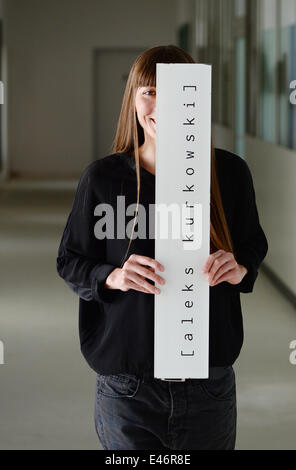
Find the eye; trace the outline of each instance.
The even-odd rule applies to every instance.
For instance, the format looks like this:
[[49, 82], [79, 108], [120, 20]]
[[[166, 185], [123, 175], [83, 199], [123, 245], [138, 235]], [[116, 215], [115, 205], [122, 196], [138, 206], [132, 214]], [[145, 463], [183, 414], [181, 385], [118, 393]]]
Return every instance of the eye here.
[[155, 93], [155, 91], [153, 90], [146, 90], [143, 94], [145, 95], [147, 93]]

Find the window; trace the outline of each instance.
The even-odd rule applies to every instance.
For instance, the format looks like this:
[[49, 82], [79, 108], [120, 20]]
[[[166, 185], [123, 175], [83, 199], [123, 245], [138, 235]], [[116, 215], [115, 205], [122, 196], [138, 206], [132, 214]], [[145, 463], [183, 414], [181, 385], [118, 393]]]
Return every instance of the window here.
[[197, 0], [196, 5], [196, 54], [198, 62], [212, 65], [212, 111], [213, 121], [227, 127], [233, 127], [233, 109], [232, 105], [233, 83], [233, 43], [232, 39], [233, 35], [232, 28], [233, 0]]
[[[290, 103], [290, 83], [296, 79], [296, 0], [248, 0], [244, 2], [236, 0], [196, 0], [196, 52], [197, 62], [212, 64], [212, 102], [212, 116], [215, 123], [231, 128], [237, 134], [237, 121], [234, 117], [240, 104], [240, 100], [246, 98], [246, 133], [272, 143], [296, 150], [296, 106]], [[240, 22], [235, 16], [238, 5], [246, 5], [246, 15], [241, 15]], [[244, 80], [238, 79], [240, 85], [239, 94], [235, 92], [238, 84], [234, 80], [239, 71], [244, 74]], [[246, 49], [245, 73], [238, 58], [243, 57]]]

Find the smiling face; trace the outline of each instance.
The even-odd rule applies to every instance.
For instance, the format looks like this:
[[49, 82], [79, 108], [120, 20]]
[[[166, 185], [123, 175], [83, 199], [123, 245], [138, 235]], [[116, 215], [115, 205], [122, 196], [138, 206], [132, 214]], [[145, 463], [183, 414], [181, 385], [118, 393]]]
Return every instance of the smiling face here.
[[156, 88], [151, 86], [144, 87], [138, 87], [135, 98], [135, 105], [137, 113], [138, 120], [144, 131], [145, 140], [149, 140], [149, 138], [155, 140], [156, 136]]

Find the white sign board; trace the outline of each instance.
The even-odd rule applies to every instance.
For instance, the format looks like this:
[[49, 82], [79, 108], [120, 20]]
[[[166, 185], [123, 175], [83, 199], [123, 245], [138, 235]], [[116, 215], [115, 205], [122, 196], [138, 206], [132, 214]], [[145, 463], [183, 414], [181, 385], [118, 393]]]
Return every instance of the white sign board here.
[[211, 66], [202, 64], [166, 64], [158, 63], [156, 71], [156, 177], [155, 222], [155, 258], [166, 267], [162, 274], [167, 283], [161, 287], [161, 293], [155, 296], [155, 326], [154, 377], [159, 378], [175, 379], [186, 378], [208, 378], [209, 320], [209, 284], [201, 269], [210, 253], [210, 197], [211, 161]]

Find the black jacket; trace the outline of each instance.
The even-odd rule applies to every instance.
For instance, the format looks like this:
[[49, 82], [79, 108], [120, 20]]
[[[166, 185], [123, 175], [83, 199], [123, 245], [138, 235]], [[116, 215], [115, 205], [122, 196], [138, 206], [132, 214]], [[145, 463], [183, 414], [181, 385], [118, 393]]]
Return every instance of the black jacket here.
[[[137, 187], [135, 161], [131, 153], [123, 153], [109, 155], [88, 165], [80, 178], [71, 210], [62, 237], [58, 252], [57, 263], [58, 273], [79, 297], [79, 327], [81, 351], [92, 369], [103, 375], [125, 373], [153, 377], [154, 355], [154, 295], [141, 292], [131, 289], [127, 291], [104, 289], [105, 279], [114, 268], [120, 267], [128, 245], [128, 239], [105, 238], [101, 240], [94, 235], [94, 227], [99, 218], [94, 213], [94, 208], [102, 202], [109, 203], [116, 209], [117, 195], [125, 195], [125, 207], [137, 200]], [[215, 149], [217, 175], [220, 186], [223, 205], [233, 242], [238, 254], [235, 261], [249, 269], [240, 284], [234, 285], [224, 282], [210, 288], [210, 329], [209, 366], [225, 366], [233, 364], [239, 354], [243, 341], [243, 327], [240, 294], [252, 292], [260, 264], [265, 257], [268, 249], [268, 243], [259, 221], [252, 178], [248, 165], [243, 159], [227, 151]], [[155, 176], [140, 166], [141, 184], [140, 203], [144, 205], [148, 214], [149, 204], [155, 204]], [[132, 241], [127, 259], [131, 253], [135, 253], [155, 258], [155, 239], [136, 239]], [[117, 218], [115, 209], [115, 228]], [[125, 221], [132, 220], [132, 216]]]

